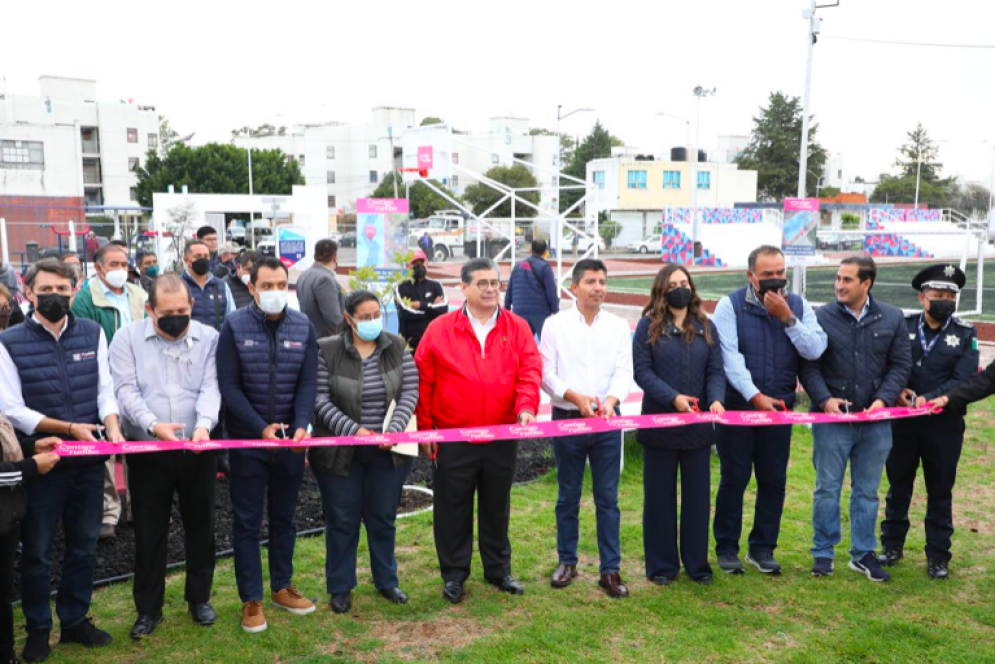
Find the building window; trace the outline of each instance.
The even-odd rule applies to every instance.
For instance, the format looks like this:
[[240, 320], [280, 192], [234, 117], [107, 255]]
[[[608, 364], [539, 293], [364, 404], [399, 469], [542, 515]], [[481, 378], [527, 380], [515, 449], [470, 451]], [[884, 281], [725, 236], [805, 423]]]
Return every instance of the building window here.
[[132, 201], [138, 202], [137, 188], [133, 187], [129, 189], [130, 199]]
[[378, 182], [378, 176], [377, 171], [371, 170], [369, 173], [370, 183], [374, 184]]
[[454, 190], [458, 188], [459, 185], [458, 176], [454, 175], [451, 179], [451, 186]]
[[103, 204], [102, 189], [98, 188], [89, 188], [84, 190], [85, 202], [85, 206], [102, 206]]
[[492, 157], [492, 164], [498, 164], [499, 162], [499, 157], [497, 154], [493, 154]]
[[127, 139], [128, 143], [133, 143], [138, 144], [138, 132], [137, 128], [127, 128]]
[[459, 158], [458, 153], [453, 153], [452, 156], [452, 163], [454, 164], [458, 164], [459, 162]]
[[335, 160], [335, 146], [326, 146], [326, 158], [329, 160]]
[[102, 180], [101, 173], [101, 163], [99, 158], [83, 158], [83, 174], [84, 184], [89, 185], [100, 185]]
[[99, 133], [96, 128], [84, 127], [81, 130], [81, 134], [82, 150], [84, 154], [99, 154]]
[[329, 184], [335, 184], [335, 172], [333, 171], [327, 171], [326, 174], [326, 183]]
[[0, 144], [0, 168], [5, 169], [28, 170], [45, 170], [43, 141], [25, 141], [3, 140]]
[[629, 170], [627, 173], [627, 187], [630, 189], [646, 189], [647, 185], [647, 171], [643, 170]]
[[154, 133], [148, 133], [148, 147], [151, 149], [158, 149], [158, 135]]
[[331, 209], [336, 207], [336, 198], [334, 195], [330, 195], [326, 198], [328, 202], [327, 207]]
[[605, 171], [593, 171], [593, 182], [596, 184], [598, 189], [605, 189]]
[[303, 171], [305, 167], [305, 156], [303, 155], [299, 155], [298, 161], [299, 161], [301, 171]]
[[139, 158], [129, 157], [128, 160], [128, 172], [134, 172], [138, 169], [139, 165]]
[[681, 189], [681, 171], [663, 171], [663, 189]]
[[710, 190], [711, 186], [710, 182], [711, 180], [711, 173], [707, 171], [699, 171], [697, 175], [697, 188], [699, 189]]
[[377, 158], [377, 146], [375, 145], [370, 145], [369, 148], [369, 158]]

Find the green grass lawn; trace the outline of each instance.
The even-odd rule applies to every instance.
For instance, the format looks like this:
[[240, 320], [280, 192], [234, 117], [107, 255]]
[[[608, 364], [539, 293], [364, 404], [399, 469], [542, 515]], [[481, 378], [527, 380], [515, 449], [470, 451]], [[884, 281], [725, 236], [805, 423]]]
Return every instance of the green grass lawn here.
[[[256, 636], [242, 633], [231, 560], [218, 565], [213, 600], [221, 618], [213, 628], [196, 628], [185, 613], [182, 573], [168, 577], [164, 625], [147, 641], [134, 645], [127, 636], [135, 615], [128, 583], [95, 592], [93, 607], [98, 625], [110, 631], [116, 640], [109, 649], [87, 651], [77, 646], [54, 648], [51, 662], [316, 662], [323, 661], [592, 662], [623, 661], [791, 662], [880, 661], [995, 662], [995, 433], [991, 401], [971, 412], [955, 497], [954, 558], [949, 582], [930, 581], [925, 574], [923, 520], [925, 500], [920, 476], [912, 509], [913, 526], [904, 559], [888, 584], [874, 584], [847, 569], [848, 523], [844, 508], [844, 541], [837, 550], [837, 572], [831, 579], [810, 577], [811, 497], [814, 481], [809, 430], [796, 427], [779, 556], [786, 572], [777, 578], [750, 571], [738, 578], [717, 574], [713, 587], [697, 587], [682, 574], [674, 585], [659, 589], [644, 578], [642, 548], [642, 466], [639, 446], [629, 441], [621, 488], [623, 573], [633, 597], [612, 601], [597, 589], [597, 553], [589, 481], [581, 511], [580, 576], [569, 589], [552, 590], [547, 581], [556, 561], [554, 506], [556, 498], [555, 474], [514, 490], [511, 533], [515, 574], [528, 585], [525, 597], [504, 596], [485, 584], [476, 558], [465, 603], [450, 607], [441, 596], [429, 513], [399, 522], [397, 545], [401, 583], [412, 599], [407, 606], [388, 605], [372, 589], [365, 545], [360, 546], [360, 585], [351, 615], [333, 615], [324, 592], [322, 539], [300, 540], [296, 560], [298, 589], [320, 601], [317, 613], [299, 618], [267, 607], [269, 630]], [[713, 457], [712, 496], [718, 483], [718, 461]], [[23, 645], [23, 617], [17, 612], [19, 648]], [[752, 516], [752, 487], [746, 503]]]
[[[910, 284], [913, 278], [920, 270], [937, 261], [926, 261], [916, 263], [884, 264], [878, 265], [878, 275], [873, 293], [881, 300], [903, 308], [919, 308], [915, 293]], [[697, 289], [704, 299], [718, 299], [745, 284], [745, 270], [732, 272], [697, 272], [693, 274]], [[834, 291], [836, 266], [807, 268], [806, 298], [814, 302], [826, 302], [835, 298]], [[985, 260], [983, 279], [983, 315], [977, 318], [984, 320], [995, 319], [995, 260]], [[611, 280], [609, 288], [620, 292], [649, 293], [653, 281], [653, 277], [618, 277]], [[976, 261], [969, 261], [967, 265], [967, 285], [962, 293], [961, 310], [975, 310], [977, 288]]]

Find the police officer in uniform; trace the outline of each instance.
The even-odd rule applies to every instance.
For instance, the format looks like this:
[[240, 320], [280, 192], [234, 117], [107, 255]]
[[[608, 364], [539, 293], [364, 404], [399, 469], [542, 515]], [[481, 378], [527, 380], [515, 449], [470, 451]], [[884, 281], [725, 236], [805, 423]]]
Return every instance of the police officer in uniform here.
[[[949, 575], [951, 537], [953, 532], [952, 509], [952, 493], [965, 430], [964, 418], [966, 401], [962, 400], [935, 415], [892, 422], [894, 443], [886, 464], [890, 488], [887, 495], [885, 518], [881, 525], [882, 552], [878, 561], [885, 566], [895, 565], [903, 556], [903, 548], [910, 525], [908, 515], [917, 470], [921, 462], [927, 491], [926, 536], [927, 575], [933, 579], [946, 579]], [[924, 311], [905, 316], [912, 349], [913, 369], [909, 383], [899, 398], [899, 405], [921, 407], [930, 402], [946, 404], [946, 397], [977, 372], [979, 358], [975, 328], [953, 316], [958, 294], [966, 282], [965, 273], [954, 265], [940, 264], [921, 270], [912, 282]]]

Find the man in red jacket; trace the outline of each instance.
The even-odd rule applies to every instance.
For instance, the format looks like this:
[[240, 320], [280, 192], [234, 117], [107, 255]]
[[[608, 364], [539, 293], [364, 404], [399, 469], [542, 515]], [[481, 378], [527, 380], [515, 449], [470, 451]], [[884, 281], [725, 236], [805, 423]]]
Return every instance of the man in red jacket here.
[[[420, 377], [420, 397], [416, 412], [419, 430], [534, 422], [538, 411], [542, 363], [532, 332], [524, 319], [500, 307], [500, 282], [498, 269], [492, 260], [478, 257], [465, 263], [461, 272], [461, 289], [467, 304], [460, 310], [451, 312], [431, 322], [420, 342], [415, 357]], [[511, 575], [511, 548], [508, 536], [511, 487], [514, 475], [517, 449], [516, 441], [489, 441], [422, 445], [428, 456], [437, 456], [434, 483], [434, 533], [444, 587], [443, 596], [453, 604], [463, 601], [463, 585], [471, 570], [474, 494], [478, 494], [479, 547], [486, 580], [501, 591], [522, 595], [525, 588]]]

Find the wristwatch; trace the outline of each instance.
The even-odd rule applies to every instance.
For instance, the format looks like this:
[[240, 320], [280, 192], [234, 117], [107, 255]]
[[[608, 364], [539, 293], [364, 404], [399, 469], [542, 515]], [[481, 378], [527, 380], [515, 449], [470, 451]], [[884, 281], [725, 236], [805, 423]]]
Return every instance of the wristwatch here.
[[154, 430], [158, 423], [158, 420], [153, 420], [147, 429], [147, 433], [151, 436], [155, 436]]
[[797, 319], [794, 315], [790, 315], [784, 322], [784, 326], [787, 328], [791, 328], [797, 323]]

